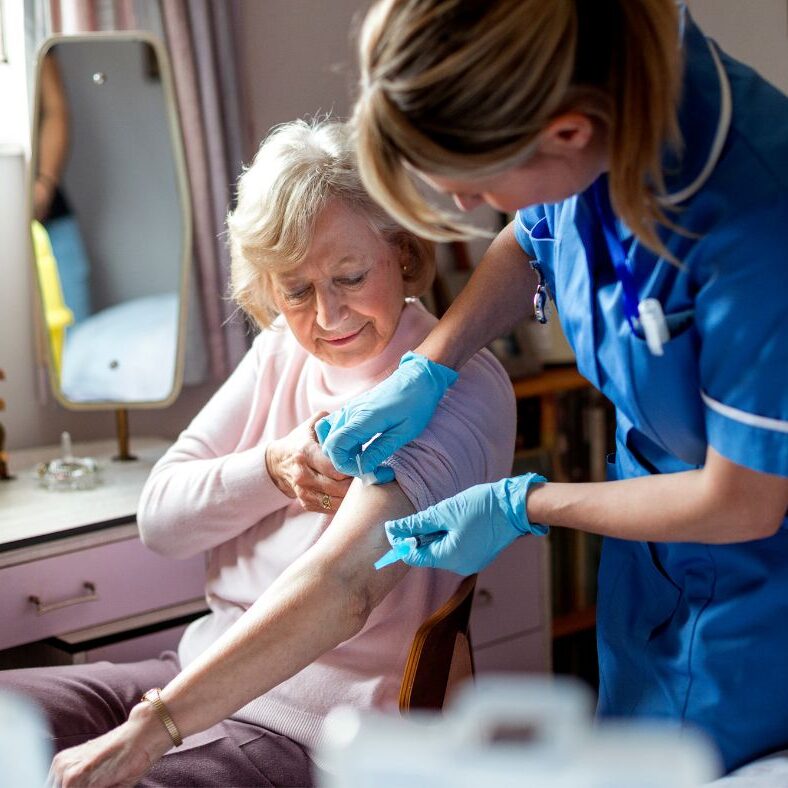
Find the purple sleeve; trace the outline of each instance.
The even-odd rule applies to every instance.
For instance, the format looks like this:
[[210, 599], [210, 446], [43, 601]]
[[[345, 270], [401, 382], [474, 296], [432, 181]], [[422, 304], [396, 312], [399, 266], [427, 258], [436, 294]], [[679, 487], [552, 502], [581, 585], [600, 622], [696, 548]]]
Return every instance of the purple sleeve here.
[[431, 422], [421, 435], [386, 461], [394, 470], [398, 484], [417, 510], [422, 510], [475, 484], [494, 481], [511, 474], [516, 424], [516, 411], [512, 385], [505, 371], [489, 351], [485, 350], [476, 355], [463, 367], [459, 379], [443, 398]]

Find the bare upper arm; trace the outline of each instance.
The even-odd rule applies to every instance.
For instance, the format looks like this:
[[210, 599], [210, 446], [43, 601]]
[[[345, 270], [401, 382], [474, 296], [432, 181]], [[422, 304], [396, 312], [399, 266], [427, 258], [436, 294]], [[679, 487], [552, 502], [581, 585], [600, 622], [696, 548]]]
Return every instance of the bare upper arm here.
[[773, 535], [781, 525], [788, 509], [788, 478], [764, 473], [736, 464], [709, 446], [703, 472], [706, 482], [706, 491], [713, 506], [720, 511], [741, 519], [756, 529], [751, 535], [752, 539], [763, 538]]
[[409, 515], [415, 511], [410, 501], [396, 482], [383, 485], [373, 485], [365, 487], [356, 478], [328, 528], [309, 552], [313, 560], [324, 561], [329, 571], [341, 574], [345, 581], [353, 586], [355, 591], [365, 596], [373, 608], [395, 587], [408, 571], [408, 567], [401, 561], [379, 571], [372, 565], [390, 548], [383, 526], [385, 521]]

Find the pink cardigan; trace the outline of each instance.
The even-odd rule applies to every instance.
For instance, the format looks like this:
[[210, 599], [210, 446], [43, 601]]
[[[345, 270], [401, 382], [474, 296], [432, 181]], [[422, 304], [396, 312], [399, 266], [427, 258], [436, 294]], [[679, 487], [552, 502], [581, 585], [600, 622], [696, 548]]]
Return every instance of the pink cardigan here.
[[[387, 376], [397, 365], [401, 354], [417, 345], [436, 321], [417, 301], [406, 304], [393, 339], [381, 355], [349, 370], [330, 366], [305, 352], [280, 318], [272, 329], [261, 332], [242, 362], [153, 469], [143, 491], [137, 516], [144, 543], [161, 554], [178, 558], [208, 550], [207, 600], [212, 612], [189, 626], [181, 641], [178, 654], [184, 667], [227, 630], [290, 563], [312, 546], [328, 524], [329, 516], [304, 511], [277, 488], [266, 472], [265, 452], [268, 442], [285, 435], [319, 410], [333, 411], [357, 393], [366, 390]], [[363, 630], [266, 694], [248, 703], [233, 717], [273, 729], [311, 748], [318, 744], [323, 718], [332, 707], [345, 703], [359, 707], [393, 708], [397, 701], [400, 680], [413, 635], [421, 622], [454, 591], [460, 579], [449, 572], [413, 569], [373, 612]], [[497, 480], [510, 473], [515, 433], [515, 408], [511, 382], [489, 351], [482, 351], [464, 367], [457, 383], [449, 390], [424, 434], [389, 459], [400, 487], [418, 511], [475, 483]]]

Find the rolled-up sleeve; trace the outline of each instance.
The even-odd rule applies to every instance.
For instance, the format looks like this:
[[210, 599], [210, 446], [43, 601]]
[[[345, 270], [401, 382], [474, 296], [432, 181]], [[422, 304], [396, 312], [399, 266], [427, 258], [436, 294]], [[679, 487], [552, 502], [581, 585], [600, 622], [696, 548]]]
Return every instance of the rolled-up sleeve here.
[[477, 354], [463, 367], [458, 380], [444, 397], [430, 423], [421, 435], [385, 462], [393, 468], [399, 486], [417, 510], [422, 510], [475, 484], [494, 481], [511, 474], [516, 424], [516, 407], [511, 382], [503, 368], [490, 352], [485, 350]]

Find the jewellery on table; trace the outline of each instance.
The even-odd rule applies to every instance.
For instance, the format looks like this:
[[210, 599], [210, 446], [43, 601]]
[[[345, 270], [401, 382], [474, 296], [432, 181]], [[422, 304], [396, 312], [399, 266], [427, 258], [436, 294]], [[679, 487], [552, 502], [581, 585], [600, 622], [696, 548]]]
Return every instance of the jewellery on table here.
[[329, 494], [323, 494], [321, 501], [321, 505], [323, 509], [330, 511], [332, 510], [331, 500]]
[[161, 688], [152, 688], [143, 694], [141, 700], [150, 704], [156, 712], [168, 733], [175, 747], [181, 746], [183, 741], [179, 731], [160, 695]]

